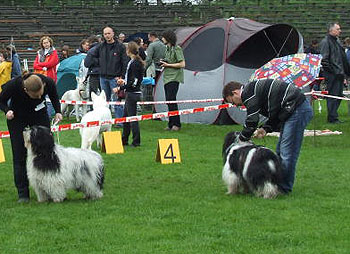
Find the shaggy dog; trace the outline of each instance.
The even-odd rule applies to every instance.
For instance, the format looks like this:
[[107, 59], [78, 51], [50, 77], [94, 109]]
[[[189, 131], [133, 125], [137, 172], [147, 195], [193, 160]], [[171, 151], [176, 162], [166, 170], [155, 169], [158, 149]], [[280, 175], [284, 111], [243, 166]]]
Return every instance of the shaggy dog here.
[[236, 194], [242, 191], [246, 193], [254, 193], [257, 197], [274, 198], [279, 194], [278, 185], [281, 181], [282, 175], [282, 167], [278, 156], [271, 150], [262, 146], [258, 146], [248, 142], [244, 143], [240, 143], [236, 142], [239, 132], [231, 132], [226, 135], [223, 150], [224, 165], [222, 174], [222, 178], [228, 188], [228, 194]]
[[[83, 78], [76, 77], [77, 83], [77, 88], [73, 90], [69, 90], [64, 93], [61, 99], [67, 101], [83, 101], [84, 99], [88, 99], [87, 83], [86, 82], [85, 83]], [[74, 104], [74, 109], [77, 121], [80, 121], [80, 113], [79, 109], [81, 108], [82, 110], [82, 115], [85, 115], [87, 111], [87, 105], [82, 105]], [[69, 104], [63, 103], [61, 105], [61, 110], [62, 114], [70, 116], [69, 115], [73, 112], [69, 109], [71, 108]]]
[[[84, 115], [80, 123], [85, 123], [93, 121], [107, 121], [112, 119], [112, 116], [106, 100], [105, 92], [103, 90], [98, 97], [93, 91], [91, 95], [93, 103], [93, 110]], [[93, 127], [80, 128], [81, 142], [81, 148], [91, 149], [92, 143], [97, 139], [97, 146], [100, 147], [102, 143], [102, 132], [111, 130], [111, 123], [106, 125]]]
[[62, 202], [65, 198], [67, 189], [74, 189], [84, 193], [86, 199], [97, 199], [103, 196], [102, 190], [104, 179], [104, 164], [101, 156], [94, 151], [77, 148], [65, 148], [54, 143], [54, 140], [49, 128], [42, 126], [34, 126], [29, 129], [26, 129], [23, 133], [26, 148], [28, 152], [27, 157], [27, 173], [30, 185], [34, 188], [36, 194], [39, 202], [43, 202], [51, 200], [55, 202]]

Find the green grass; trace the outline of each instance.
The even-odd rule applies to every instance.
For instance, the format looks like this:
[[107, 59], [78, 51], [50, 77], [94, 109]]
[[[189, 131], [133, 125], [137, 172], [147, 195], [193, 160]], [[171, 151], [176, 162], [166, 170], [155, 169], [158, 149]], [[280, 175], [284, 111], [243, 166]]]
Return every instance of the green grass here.
[[[9, 139], [3, 139], [7, 161], [0, 165], [0, 253], [10, 254], [15, 253], [159, 253], [240, 253], [245, 254], [270, 253], [349, 253], [350, 223], [349, 183], [350, 175], [349, 166], [350, 122], [344, 102], [340, 112], [342, 120], [348, 120], [344, 125], [329, 125], [325, 123], [325, 112], [316, 115], [309, 128], [338, 130], [343, 131], [343, 135], [323, 137], [306, 137], [299, 160], [295, 187], [292, 195], [280, 197], [275, 200], [266, 200], [249, 195], [225, 196], [226, 189], [221, 180], [222, 161], [221, 150], [223, 139], [226, 133], [233, 130], [240, 130], [241, 126], [224, 126], [185, 124], [179, 133], [162, 131], [166, 123], [158, 121], [145, 121], [141, 123], [142, 146], [138, 148], [126, 147], [124, 154], [109, 155], [103, 154], [106, 166], [106, 179], [103, 199], [96, 201], [84, 201], [81, 193], [69, 192], [68, 200], [60, 204], [50, 203], [38, 204], [32, 191], [30, 204], [18, 204], [13, 178]], [[155, 161], [157, 142], [161, 138], [178, 138], [182, 160], [180, 164], [163, 165]], [[61, 145], [80, 147], [79, 131], [65, 131], [60, 134]], [[268, 137], [255, 142], [274, 149], [277, 138]], [[0, 120], [0, 130], [6, 129], [6, 123], [2, 114]]]

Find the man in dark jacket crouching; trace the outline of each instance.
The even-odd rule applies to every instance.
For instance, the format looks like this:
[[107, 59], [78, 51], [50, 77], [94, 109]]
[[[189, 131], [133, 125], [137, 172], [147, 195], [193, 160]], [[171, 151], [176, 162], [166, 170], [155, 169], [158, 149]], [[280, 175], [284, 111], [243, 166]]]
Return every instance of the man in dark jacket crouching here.
[[312, 118], [313, 113], [309, 102], [301, 91], [293, 84], [289, 84], [278, 80], [266, 79], [264, 80], [254, 81], [245, 85], [235, 82], [230, 82], [223, 88], [223, 97], [225, 101], [237, 105], [244, 105], [247, 110], [247, 117], [238, 141], [243, 142], [249, 141], [257, 128], [260, 120], [259, 114], [268, 118], [265, 124], [258, 129], [256, 133], [257, 138], [265, 136], [267, 132], [280, 131], [280, 135], [275, 152], [280, 156], [284, 171], [283, 175], [284, 181], [279, 188], [285, 193], [291, 192], [294, 184], [296, 166], [303, 139], [304, 131], [307, 125]]

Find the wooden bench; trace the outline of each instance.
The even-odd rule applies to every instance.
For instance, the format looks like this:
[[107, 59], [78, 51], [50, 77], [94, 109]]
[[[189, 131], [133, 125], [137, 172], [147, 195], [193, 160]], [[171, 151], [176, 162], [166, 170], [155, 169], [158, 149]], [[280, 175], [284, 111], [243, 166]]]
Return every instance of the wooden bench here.
[[39, 22], [35, 19], [0, 19], [0, 23], [37, 23]]
[[61, 33], [39, 33], [31, 34], [27, 34], [27, 36], [31, 38], [36, 37], [48, 36], [53, 37], [71, 37], [78, 36], [76, 37], [82, 36], [80, 37], [89, 36], [85, 33], [75, 33], [63, 32]]

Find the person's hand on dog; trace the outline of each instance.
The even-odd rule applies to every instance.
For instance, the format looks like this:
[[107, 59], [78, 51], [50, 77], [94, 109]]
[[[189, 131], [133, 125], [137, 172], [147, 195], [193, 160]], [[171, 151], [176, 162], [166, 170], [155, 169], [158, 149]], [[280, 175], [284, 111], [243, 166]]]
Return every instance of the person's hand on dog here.
[[260, 139], [266, 136], [266, 131], [262, 128], [258, 128], [254, 133], [254, 137]]
[[14, 112], [11, 110], [9, 110], [6, 114], [7, 121], [8, 120], [12, 120], [14, 117]]

